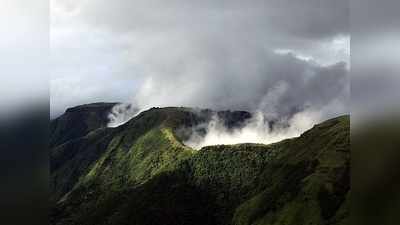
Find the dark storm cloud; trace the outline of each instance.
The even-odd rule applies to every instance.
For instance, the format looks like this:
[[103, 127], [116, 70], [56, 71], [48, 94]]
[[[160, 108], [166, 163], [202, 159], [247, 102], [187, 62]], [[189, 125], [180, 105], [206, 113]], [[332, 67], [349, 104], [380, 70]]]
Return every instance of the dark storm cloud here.
[[[96, 71], [96, 77], [103, 73], [111, 73], [110, 82], [96, 82], [95, 78], [87, 82], [90, 86], [108, 90], [110, 83], [128, 79], [135, 81], [117, 87], [128, 90], [131, 94], [125, 99], [132, 100], [142, 108], [156, 106], [179, 105], [231, 109], [263, 110], [266, 114], [285, 116], [300, 109], [309, 108], [316, 110], [325, 110], [331, 104], [342, 106], [327, 111], [332, 114], [346, 111], [348, 92], [347, 71], [348, 53], [349, 6], [346, 0], [330, 1], [311, 0], [303, 1], [177, 1], [122, 1], [88, 0], [84, 1], [66, 0], [56, 2], [57, 11], [54, 22], [55, 34], [64, 32], [73, 37], [75, 28], [83, 26], [75, 43], [79, 43], [79, 39], [85, 39], [85, 32], [107, 33], [106, 38], [96, 42], [96, 37], [89, 38], [83, 43], [101, 43], [97, 47], [102, 50], [107, 43], [119, 43], [117, 48], [100, 52], [112, 57], [101, 57], [97, 62], [95, 55], [85, 63], [85, 71]], [[106, 65], [110, 68], [118, 67], [120, 72], [96, 69], [100, 65]], [[80, 84], [88, 76], [77, 70]], [[123, 58], [119, 61], [111, 63], [109, 58]], [[56, 48], [65, 45], [66, 42], [56, 44]], [[93, 93], [103, 93], [108, 91], [93, 91]], [[79, 50], [69, 54], [79, 54]], [[60, 70], [69, 65], [62, 65]], [[107, 97], [113, 96], [112, 91]]]

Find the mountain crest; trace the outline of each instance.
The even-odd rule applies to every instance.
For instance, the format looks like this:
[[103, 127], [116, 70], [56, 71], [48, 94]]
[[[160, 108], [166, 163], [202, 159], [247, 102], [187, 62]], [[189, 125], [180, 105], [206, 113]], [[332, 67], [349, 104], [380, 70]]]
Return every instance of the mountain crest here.
[[[227, 126], [239, 126], [252, 116], [247, 112], [215, 111], [173, 107], [153, 108], [143, 112], [117, 128], [100, 128], [74, 139], [70, 139], [52, 148], [51, 155], [52, 199], [55, 205], [52, 215], [53, 224], [133, 224], [148, 225], [161, 224], [165, 225], [188, 224], [198, 225], [233, 224], [247, 225], [254, 224], [287, 224], [291, 225], [306, 224], [341, 224], [347, 219], [348, 207], [350, 153], [349, 144], [349, 116], [338, 117], [317, 125], [300, 136], [269, 145], [257, 144], [246, 144], [207, 146], [197, 151], [183, 144], [185, 134], [180, 131], [182, 127], [190, 127], [209, 121], [215, 113], [224, 117]], [[66, 140], [60, 137], [56, 140]]]

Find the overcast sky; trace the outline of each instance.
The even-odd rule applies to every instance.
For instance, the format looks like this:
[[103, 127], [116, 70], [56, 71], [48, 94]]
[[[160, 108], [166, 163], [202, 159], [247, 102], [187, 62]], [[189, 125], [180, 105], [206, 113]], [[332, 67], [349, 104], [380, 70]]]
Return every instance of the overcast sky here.
[[53, 117], [60, 114], [67, 108], [75, 105], [99, 101], [115, 101], [132, 102], [141, 108], [156, 106], [192, 106], [225, 109], [261, 110], [266, 114], [279, 117], [309, 108], [322, 113], [326, 117], [348, 112], [349, 88], [349, 79], [348, 75], [350, 47], [349, 20], [349, 0], [303, 0], [299, 1], [281, 0], [256, 0], [252, 1], [220, 0], [187, 1], [177, 0], [148, 0], [144, 1], [128, 0], [109, 1], [103, 0], [52, 0], [51, 5], [51, 72], [50, 92], [51, 112]]
[[49, 52], [49, 7], [44, 0], [33, 1], [17, 0], [0, 0], [0, 66], [1, 70], [0, 95], [0, 119], [6, 118], [7, 120], [30, 107], [48, 104], [48, 88], [49, 72], [48, 68]]

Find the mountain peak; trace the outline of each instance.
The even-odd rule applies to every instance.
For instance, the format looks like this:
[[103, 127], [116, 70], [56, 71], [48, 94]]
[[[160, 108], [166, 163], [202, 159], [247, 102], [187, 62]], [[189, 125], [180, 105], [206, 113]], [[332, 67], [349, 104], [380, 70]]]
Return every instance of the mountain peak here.
[[116, 105], [121, 103], [115, 102], [94, 102], [96, 103], [92, 103], [80, 105], [68, 108], [67, 108], [65, 112], [67, 113], [83, 111], [91, 111], [95, 112], [98, 111], [109, 110]]
[[53, 147], [71, 140], [82, 137], [87, 134], [91, 131], [101, 128], [106, 127], [109, 121], [108, 117], [109, 113], [114, 106], [119, 103], [110, 103], [98, 102], [100, 103], [95, 103], [76, 106], [71, 108], [68, 108], [64, 114], [50, 122], [50, 147]]

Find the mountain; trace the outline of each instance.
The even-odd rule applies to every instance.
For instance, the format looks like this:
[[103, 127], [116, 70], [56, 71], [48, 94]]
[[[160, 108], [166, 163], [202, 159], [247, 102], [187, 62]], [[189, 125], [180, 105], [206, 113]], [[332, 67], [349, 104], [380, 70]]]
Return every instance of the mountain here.
[[[350, 184], [349, 116], [343, 116], [329, 120], [315, 126], [297, 138], [289, 139], [271, 145], [248, 144], [209, 146], [197, 151], [183, 144], [190, 135], [191, 128], [208, 121], [217, 113], [228, 128], [239, 127], [251, 117], [250, 113], [242, 111], [215, 111], [187, 108], [170, 107], [166, 108], [153, 108], [140, 114], [121, 126], [114, 128], [106, 128], [101, 120], [85, 132], [74, 133], [74, 138], [70, 138], [71, 130], [53, 134], [54, 140], [51, 150], [51, 183], [53, 208], [51, 215], [52, 224], [128, 224], [149, 225], [161, 224], [165, 225], [188, 224], [194, 225], [263, 224], [347, 224], [349, 210], [348, 199]], [[92, 120], [89, 115], [79, 122], [85, 124]], [[62, 126], [73, 129], [74, 125], [67, 122]], [[93, 116], [102, 114], [89, 113]]]
[[50, 146], [51, 148], [73, 139], [79, 138], [83, 136], [89, 132], [97, 129], [102, 127], [106, 127], [108, 122], [108, 115], [110, 111], [117, 103], [92, 103], [71, 108], [67, 109], [65, 113], [59, 117], [51, 121], [50, 126]]

